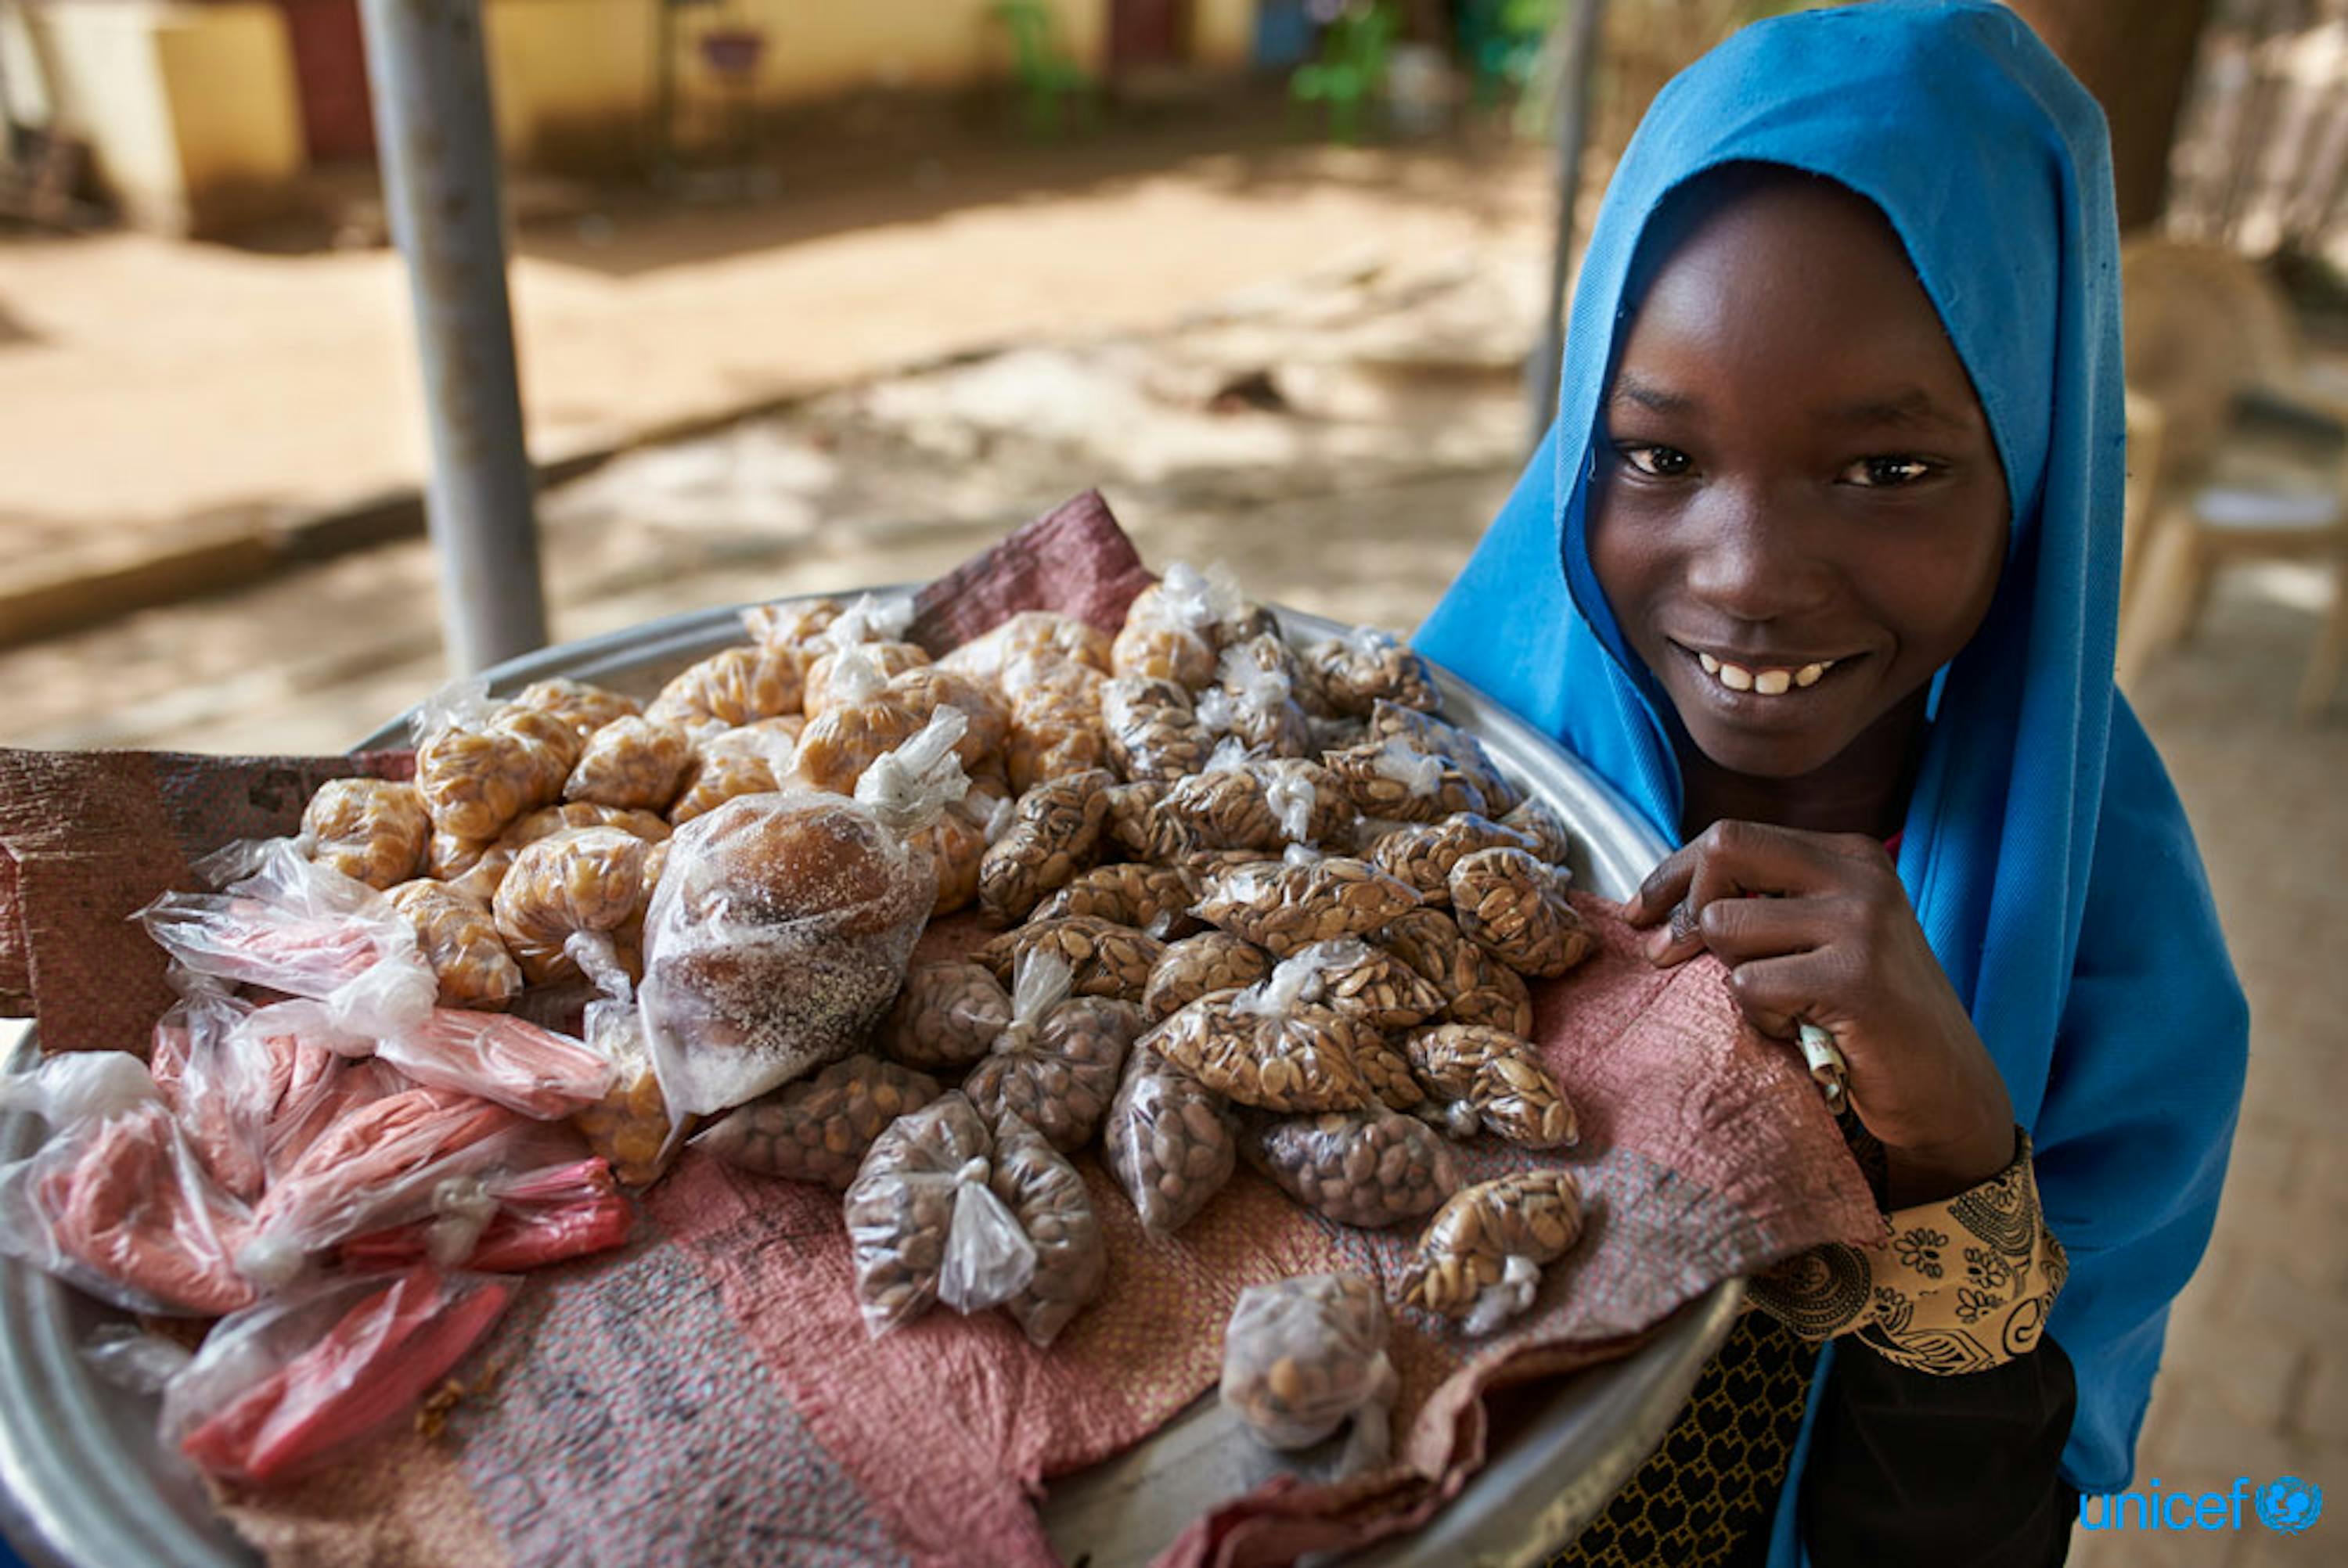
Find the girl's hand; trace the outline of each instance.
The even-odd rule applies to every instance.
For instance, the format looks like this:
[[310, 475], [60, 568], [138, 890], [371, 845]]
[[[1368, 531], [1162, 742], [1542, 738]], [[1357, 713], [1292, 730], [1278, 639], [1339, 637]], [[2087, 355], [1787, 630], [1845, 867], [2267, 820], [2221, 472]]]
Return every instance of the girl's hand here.
[[1655, 927], [1647, 953], [1659, 967], [1673, 966], [1708, 949], [1728, 964], [1733, 990], [1745, 1014], [1766, 1034], [1791, 1039], [1802, 1020], [1829, 1030], [1848, 1062], [1848, 1089], [1853, 1110], [1885, 1149], [1889, 1173], [1887, 1204], [1894, 1209], [1952, 1195], [1993, 1176], [2011, 1163], [2014, 1150], [2013, 1107], [2001, 1076], [1921, 930], [1891, 859], [1879, 843], [1863, 835], [1828, 835], [1739, 821], [1721, 821], [1662, 862], [1625, 907], [1633, 927]]

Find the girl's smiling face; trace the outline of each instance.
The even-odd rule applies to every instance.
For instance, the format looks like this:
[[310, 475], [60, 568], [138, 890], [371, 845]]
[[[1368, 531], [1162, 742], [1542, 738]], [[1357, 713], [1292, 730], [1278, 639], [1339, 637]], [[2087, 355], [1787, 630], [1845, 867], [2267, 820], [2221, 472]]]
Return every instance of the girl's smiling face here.
[[1671, 696], [1694, 769], [1879, 797], [1897, 787], [1931, 675], [1966, 645], [1987, 614], [2003, 559], [2010, 508], [2001, 463], [1970, 380], [1891, 228], [1873, 206], [1838, 185], [1782, 170], [1735, 181], [1667, 254], [1638, 308], [1601, 411], [1589, 536], [1593, 568], [1628, 641]]

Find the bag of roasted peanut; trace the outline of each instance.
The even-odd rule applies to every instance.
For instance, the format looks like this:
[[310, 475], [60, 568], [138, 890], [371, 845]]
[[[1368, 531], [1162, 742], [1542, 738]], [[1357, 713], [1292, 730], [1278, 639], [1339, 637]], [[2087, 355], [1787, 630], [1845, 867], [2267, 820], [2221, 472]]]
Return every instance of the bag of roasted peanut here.
[[1189, 1222], [1227, 1183], [1237, 1163], [1236, 1122], [1223, 1098], [1152, 1052], [1138, 1050], [1131, 1054], [1103, 1132], [1107, 1164], [1135, 1205], [1145, 1228], [1154, 1235], [1171, 1235]]
[[1346, 1475], [1385, 1461], [1390, 1452], [1390, 1412], [1400, 1383], [1386, 1351], [1391, 1329], [1385, 1304], [1374, 1282], [1357, 1274], [1335, 1274], [1295, 1277], [1250, 1287], [1241, 1294], [1228, 1325], [1220, 1398], [1264, 1444], [1283, 1450], [1305, 1448], [1330, 1436], [1350, 1418], [1354, 1426], [1338, 1469]]
[[1117, 1090], [1124, 1059], [1141, 1026], [1140, 1009], [1132, 1002], [1097, 997], [1072, 997], [1070, 968], [1055, 953], [1038, 950], [1020, 961], [1014, 979], [1012, 1018], [963, 1083], [963, 1090], [983, 1116], [998, 1125], [1004, 1115], [1018, 1115], [1060, 1150], [1072, 1153], [1088, 1143]]

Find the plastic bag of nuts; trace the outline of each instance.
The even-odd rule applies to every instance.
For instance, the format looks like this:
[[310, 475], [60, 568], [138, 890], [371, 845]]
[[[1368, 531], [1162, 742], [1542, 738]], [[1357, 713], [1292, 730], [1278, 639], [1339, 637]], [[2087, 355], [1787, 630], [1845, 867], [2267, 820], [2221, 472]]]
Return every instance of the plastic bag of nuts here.
[[1170, 782], [1200, 770], [1212, 752], [1214, 742], [1195, 715], [1188, 689], [1172, 680], [1121, 676], [1106, 683], [1101, 690], [1101, 718], [1110, 762], [1126, 780]]
[[611, 723], [641, 713], [641, 705], [633, 699], [587, 682], [556, 677], [533, 682], [522, 689], [512, 700], [512, 706], [539, 710], [561, 720], [572, 727], [582, 742]]
[[1179, 562], [1170, 565], [1160, 581], [1143, 589], [1128, 608], [1125, 623], [1111, 646], [1111, 665], [1115, 674], [1172, 682], [1194, 691], [1214, 680], [1217, 652], [1213, 629], [1219, 618], [1218, 585], [1195, 569]]
[[1567, 876], [1527, 850], [1503, 847], [1481, 850], [1462, 857], [1452, 869], [1451, 889], [1454, 916], [1463, 934], [1514, 970], [1528, 977], [1552, 978], [1568, 972], [1594, 953], [1598, 940], [1566, 898]]
[[951, 804], [933, 825], [919, 833], [911, 842], [935, 867], [937, 886], [931, 911], [932, 918], [965, 908], [977, 900], [983, 856], [991, 843], [1009, 828], [1013, 806], [1008, 798], [983, 794], [974, 783], [962, 802]]
[[806, 655], [789, 649], [763, 645], [727, 648], [697, 662], [673, 678], [644, 711], [644, 718], [690, 730], [713, 723], [726, 726], [738, 726], [767, 718], [802, 711]]
[[1437, 1208], [1461, 1185], [1457, 1166], [1447, 1143], [1422, 1120], [1381, 1107], [1366, 1111], [1332, 1112], [1273, 1122], [1243, 1137], [1242, 1153], [1297, 1203], [1341, 1224], [1375, 1228], [1425, 1215]]
[[733, 753], [705, 753], [693, 767], [687, 784], [670, 809], [668, 820], [677, 828], [741, 795], [777, 793], [788, 773], [778, 774], [766, 757]]
[[1237, 1103], [1281, 1112], [1360, 1109], [1372, 1103], [1375, 1097], [1356, 1061], [1361, 1044], [1378, 1038], [1376, 1028], [1364, 1020], [1301, 998], [1313, 978], [1309, 969], [1292, 968], [1243, 990], [1210, 993], [1181, 1008], [1146, 1033], [1138, 1042]]
[[1140, 858], [1162, 862], [1194, 850], [1242, 847], [1265, 854], [1277, 854], [1286, 843], [1280, 816], [1266, 794], [1263, 780], [1238, 760], [1241, 753], [1220, 752], [1205, 771], [1184, 777], [1167, 787], [1146, 812], [1138, 843], [1128, 845]]
[[575, 1113], [570, 1122], [593, 1153], [606, 1158], [621, 1183], [631, 1187], [647, 1186], [664, 1173], [681, 1145], [672, 1135], [683, 1130], [674, 1126], [644, 1039], [635, 1006], [608, 998], [588, 1004], [585, 1012], [585, 1037], [590, 1046], [614, 1064], [614, 1082], [602, 1101]]
[[1037, 1348], [1047, 1347], [1099, 1290], [1106, 1277], [1107, 1255], [1088, 1188], [1080, 1173], [1043, 1135], [1014, 1113], [996, 1119], [990, 1187], [1028, 1241], [1035, 1259], [1027, 1284], [1002, 1304]]
[[1529, 796], [1501, 817], [1501, 825], [1524, 835], [1533, 852], [1544, 862], [1562, 868], [1569, 864], [1572, 845], [1570, 834], [1560, 818], [1546, 803]]
[[684, 729], [633, 715], [613, 720], [591, 735], [562, 791], [566, 800], [664, 813], [674, 804], [697, 758], [690, 735]]
[[1111, 639], [1088, 623], [1057, 612], [1038, 610], [1019, 612], [985, 632], [956, 648], [938, 662], [998, 682], [1009, 668], [1023, 660], [1086, 665], [1105, 675], [1111, 671]]
[[786, 649], [809, 649], [845, 610], [836, 600], [827, 597], [809, 600], [784, 600], [747, 608], [740, 616], [746, 633], [757, 643]]
[[1328, 753], [1323, 760], [1329, 770], [1337, 776], [1355, 808], [1365, 816], [1416, 823], [1437, 823], [1456, 813], [1484, 813], [1488, 807], [1484, 794], [1473, 779], [1448, 758], [1418, 752], [1400, 739], [1388, 739]]
[[1447, 905], [1450, 902], [1449, 877], [1458, 861], [1470, 854], [1488, 848], [1532, 848], [1530, 838], [1476, 813], [1458, 813], [1432, 824], [1407, 825], [1377, 839], [1369, 857], [1382, 869], [1413, 886], [1429, 904]]
[[1569, 1252], [1582, 1233], [1583, 1214], [1580, 1191], [1570, 1172], [1544, 1169], [1517, 1173], [1463, 1189], [1447, 1200], [1429, 1223], [1400, 1285], [1403, 1302], [1453, 1318], [1464, 1317], [1469, 1336], [1486, 1335], [1531, 1306], [1544, 1266]]
[[846, 1194], [844, 1205], [854, 1274], [853, 1289], [869, 1333], [875, 1337], [911, 1322], [939, 1300], [965, 1314], [1001, 1305], [1026, 1290], [1037, 1268], [1037, 1250], [991, 1184], [995, 1139], [971, 1102], [958, 1091], [948, 1091], [927, 1106], [899, 1118], [875, 1138]]
[[[931, 661], [927, 651], [915, 643], [892, 640], [872, 640], [840, 645], [852, 648], [887, 682], [908, 671], [928, 666]], [[836, 649], [819, 655], [808, 665], [802, 711], [811, 723], [832, 706], [832, 676], [840, 658], [840, 651]]]
[[1529, 1040], [1481, 1026], [1448, 1023], [1416, 1030], [1406, 1037], [1403, 1048], [1414, 1074], [1439, 1103], [1427, 1112], [1458, 1137], [1471, 1137], [1479, 1126], [1508, 1142], [1532, 1148], [1568, 1147], [1578, 1142], [1577, 1119], [1570, 1101]]
[[1465, 938], [1449, 914], [1440, 908], [1424, 907], [1406, 912], [1375, 935], [1375, 944], [1401, 958], [1447, 997], [1445, 1017], [1447, 1021], [1488, 1025], [1516, 1035], [1529, 1035], [1535, 1024], [1530, 994], [1522, 978]]
[[672, 827], [660, 816], [648, 811], [619, 808], [588, 803], [571, 803], [541, 808], [519, 818], [499, 835], [496, 846], [514, 852], [563, 831], [589, 828], [614, 828], [633, 835], [650, 844], [663, 843], [671, 836]]
[[974, 782], [992, 770], [1003, 770], [1001, 758], [1008, 739], [1011, 713], [1008, 702], [993, 684], [963, 671], [926, 665], [911, 668], [890, 678], [885, 691], [925, 723], [941, 708], [951, 706], [961, 710], [968, 725], [956, 753]]
[[1021, 960], [1014, 988], [1012, 1019], [963, 1082], [963, 1091], [984, 1117], [997, 1125], [1006, 1114], [1019, 1117], [1063, 1152], [1074, 1152], [1088, 1143], [1117, 1090], [1125, 1056], [1142, 1026], [1141, 1011], [1134, 1003], [1098, 997], [1071, 998], [1068, 965], [1050, 951], [1034, 951]]
[[1447, 759], [1475, 783], [1485, 796], [1487, 812], [1497, 814], [1511, 810], [1526, 797], [1475, 734], [1435, 714], [1380, 699], [1367, 719], [1365, 741], [1399, 740], [1417, 751]]
[[419, 879], [395, 886], [386, 897], [417, 932], [418, 947], [438, 979], [438, 1005], [451, 1008], [501, 1009], [523, 989], [523, 974], [502, 941], [489, 909], [438, 882]]
[[936, 1100], [942, 1088], [931, 1076], [867, 1055], [857, 1055], [829, 1065], [814, 1075], [734, 1110], [694, 1137], [692, 1145], [731, 1165], [766, 1174], [846, 1190], [855, 1179], [865, 1154], [881, 1131], [899, 1117]]
[[1426, 1095], [1412, 1071], [1406, 1058], [1387, 1040], [1365, 1039], [1356, 1049], [1355, 1061], [1376, 1100], [1390, 1110], [1416, 1112], [1426, 1104]]
[[979, 896], [982, 913], [996, 925], [1008, 925], [1025, 917], [1042, 898], [1066, 884], [1089, 865], [1098, 846], [1109, 804], [1106, 792], [1115, 782], [1107, 770], [1090, 769], [1038, 785], [1018, 797], [1009, 826], [987, 849], [979, 866]]
[[1322, 856], [1292, 846], [1282, 861], [1242, 866], [1209, 885], [1194, 914], [1283, 958], [1318, 941], [1371, 935], [1421, 902], [1419, 895], [1406, 885], [1364, 861], [1342, 856]]
[[1166, 793], [1167, 785], [1154, 782], [1112, 785], [1105, 794], [1107, 804], [1105, 830], [1110, 843], [1135, 858], [1146, 860], [1155, 858], [1149, 852], [1157, 806]]
[[333, 779], [319, 787], [304, 808], [301, 831], [314, 861], [379, 890], [387, 890], [417, 876], [424, 866], [432, 836], [431, 820], [422, 795], [414, 784], [364, 778]]
[[1286, 1450], [1306, 1448], [1330, 1436], [1350, 1418], [1354, 1424], [1339, 1471], [1349, 1473], [1385, 1460], [1390, 1448], [1390, 1410], [1400, 1384], [1387, 1352], [1391, 1324], [1385, 1301], [1374, 1282], [1357, 1274], [1299, 1276], [1250, 1287], [1241, 1293], [1227, 1328], [1220, 1398], [1267, 1447]]
[[1210, 992], [1246, 988], [1268, 977], [1273, 965], [1270, 956], [1245, 940], [1224, 932], [1210, 931], [1169, 944], [1153, 969], [1141, 1004], [1148, 1022], [1155, 1024]]
[[1010, 725], [1004, 753], [1014, 787], [1023, 793], [1052, 779], [1105, 765], [1108, 759], [1108, 741], [1102, 723], [1101, 695], [1106, 678], [1089, 663], [1045, 661], [1032, 657], [1016, 661], [1004, 672], [1004, 689], [1010, 701]]
[[585, 972], [600, 985], [614, 968], [626, 968], [633, 955], [622, 954], [614, 936], [641, 910], [649, 846], [643, 839], [613, 827], [567, 829], [521, 848], [499, 886], [493, 907], [497, 928], [525, 976], [535, 985], [572, 979]]
[[1150, 974], [1163, 955], [1165, 944], [1144, 932], [1092, 917], [1074, 916], [1034, 922], [1002, 935], [977, 950], [973, 957], [1006, 982], [1014, 975], [1018, 964], [1035, 952], [1049, 952], [1067, 965], [1074, 978], [1073, 988], [1076, 995], [1108, 998], [1139, 1003], [1147, 992]]
[[1303, 659], [1320, 694], [1335, 712], [1369, 717], [1381, 699], [1409, 708], [1438, 712], [1441, 705], [1431, 668], [1424, 659], [1390, 634], [1374, 628], [1365, 627], [1306, 648]]
[[1190, 876], [1179, 867], [1122, 863], [1084, 871], [1035, 908], [1032, 919], [1042, 920], [1075, 916], [1089, 916], [1140, 929], [1160, 938], [1198, 927], [1188, 912], [1197, 895]]
[[[927, 717], [889, 687], [887, 677], [861, 643], [839, 651], [829, 674], [830, 706], [801, 731], [792, 763], [797, 776], [812, 788], [839, 794], [850, 794], [866, 770], [880, 756], [903, 744], [922, 728]], [[957, 744], [968, 733], [967, 720], [957, 733]]]
[[417, 749], [415, 778], [437, 832], [475, 841], [493, 839], [518, 816], [557, 800], [584, 743], [566, 722], [539, 710], [508, 706], [479, 721], [459, 713], [429, 732]]
[[913, 1068], [938, 1071], [958, 1071], [983, 1059], [1012, 1020], [1012, 1001], [1005, 989], [985, 967], [966, 960], [924, 964], [911, 970], [878, 1033], [878, 1046], [889, 1058]]
[[1277, 757], [1304, 757], [1313, 751], [1313, 733], [1307, 710], [1297, 701], [1298, 690], [1293, 657], [1276, 635], [1265, 634], [1226, 647], [1218, 661], [1218, 684], [1200, 693], [1193, 710], [1210, 733], [1237, 738], [1249, 749]]
[[1237, 1123], [1224, 1099], [1151, 1051], [1136, 1050], [1131, 1055], [1103, 1131], [1107, 1163], [1133, 1203], [1145, 1228], [1156, 1235], [1172, 1235], [1195, 1217], [1228, 1181], [1237, 1164]]
[[1335, 1010], [1359, 1017], [1380, 1030], [1404, 1030], [1424, 1022], [1442, 1010], [1446, 1000], [1439, 990], [1395, 956], [1358, 938], [1344, 938], [1310, 945], [1282, 963], [1283, 968], [1292, 966], [1310, 978], [1302, 989], [1306, 999], [1321, 1001]]

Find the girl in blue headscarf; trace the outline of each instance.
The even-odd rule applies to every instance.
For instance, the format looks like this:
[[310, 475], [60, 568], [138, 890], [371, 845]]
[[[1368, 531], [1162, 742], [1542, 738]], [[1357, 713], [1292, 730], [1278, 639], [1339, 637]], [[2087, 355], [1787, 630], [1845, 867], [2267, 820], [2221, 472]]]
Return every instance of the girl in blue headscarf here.
[[1752, 26], [1681, 75], [1656, 101], [1612, 180], [1573, 300], [1557, 425], [1417, 645], [1574, 749], [1678, 845], [1630, 905], [1659, 965], [1718, 954], [1749, 1017], [1772, 1034], [1823, 1029], [1848, 1061], [1850, 1133], [1890, 1218], [1890, 1246], [1810, 1255], [1769, 1279], [1664, 1445], [1562, 1561], [1856, 1564], [2061, 1563], [2078, 1495], [2126, 1486], [2171, 1301], [2207, 1245], [2240, 1102], [2248, 1021], [2188, 826], [2158, 760], [2112, 681], [2124, 455], [2117, 251], [2106, 131], [2094, 102], [2013, 15], [1990, 3], [1884, 0]]

